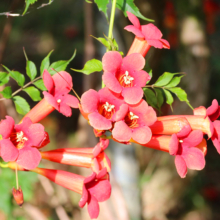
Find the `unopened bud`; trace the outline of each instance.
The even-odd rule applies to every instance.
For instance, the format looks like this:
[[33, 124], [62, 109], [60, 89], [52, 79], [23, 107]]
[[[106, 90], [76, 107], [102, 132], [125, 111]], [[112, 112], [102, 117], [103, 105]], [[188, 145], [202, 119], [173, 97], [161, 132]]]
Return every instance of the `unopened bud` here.
[[23, 197], [23, 193], [21, 188], [19, 186], [19, 189], [15, 189], [13, 186], [12, 193], [14, 198], [16, 202], [19, 206], [22, 206], [24, 202]]

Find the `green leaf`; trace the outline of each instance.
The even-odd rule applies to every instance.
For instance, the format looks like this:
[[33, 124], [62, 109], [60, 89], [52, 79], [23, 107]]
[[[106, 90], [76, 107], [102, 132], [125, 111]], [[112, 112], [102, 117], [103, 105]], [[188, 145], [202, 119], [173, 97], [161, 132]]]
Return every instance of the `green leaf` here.
[[102, 37], [98, 38], [94, 37], [95, 36], [89, 35], [91, 36], [97, 40], [101, 43], [108, 49], [110, 49], [110, 45], [109, 41], [104, 38], [100, 38]]
[[182, 77], [184, 77], [184, 75], [177, 77], [175, 77], [169, 82], [170, 83], [166, 85], [166, 88], [171, 88], [177, 86], [180, 82]]
[[[65, 70], [67, 66], [74, 58], [76, 54], [76, 50], [75, 50], [73, 55], [72, 56], [69, 60], [63, 60], [52, 63], [49, 68], [48, 71], [51, 75], [53, 75], [58, 72], [63, 71]], [[51, 69], [55, 69], [57, 71], [55, 71]]]
[[10, 75], [18, 84], [18, 85], [22, 87], [23, 86], [25, 82], [25, 78], [23, 74], [22, 74], [17, 71], [10, 71]]
[[116, 7], [121, 10], [122, 10], [125, 16], [127, 16], [127, 11], [131, 12], [131, 13], [140, 18], [148, 21], [152, 22], [155, 20], [149, 19], [143, 16], [140, 12], [138, 8], [134, 3], [133, 0], [117, 0]]
[[193, 109], [193, 107], [191, 106], [187, 97], [187, 94], [184, 90], [179, 87], [174, 87], [176, 88], [169, 88], [169, 91], [173, 92], [178, 98], [180, 101], [185, 101], [190, 107], [191, 108]]
[[8, 86], [4, 88], [4, 90], [0, 92], [3, 96], [4, 98], [9, 99], [12, 97], [12, 90], [10, 86]]
[[29, 87], [24, 89], [23, 89], [32, 99], [34, 101], [40, 101], [41, 99], [40, 93], [38, 89], [32, 86]]
[[149, 84], [149, 83], [151, 80], [153, 76], [152, 69], [151, 69], [148, 74], [150, 75], [151, 79], [148, 81], [147, 81], [146, 85]]
[[77, 72], [81, 72], [87, 75], [88, 75], [94, 72], [98, 72], [102, 71], [102, 62], [96, 59], [93, 59], [88, 61], [87, 60], [86, 64], [85, 64], [83, 69], [81, 70], [71, 69]]
[[44, 84], [43, 79], [41, 79], [33, 83], [36, 87], [43, 91], [46, 91], [47, 90]]
[[26, 5], [25, 8], [25, 9], [22, 15], [24, 15], [27, 11], [30, 5], [30, 4], [34, 4], [37, 0], [25, 0]]
[[5, 72], [0, 72], [0, 86], [5, 85], [7, 82], [8, 84], [9, 78], [9, 74]]
[[35, 79], [36, 75], [37, 75], [37, 71], [36, 66], [34, 63], [34, 62], [27, 60], [26, 66], [26, 70], [27, 74], [31, 80]]
[[113, 42], [114, 48], [113, 47], [114, 51], [118, 51], [119, 48], [117, 43], [115, 39], [116, 38], [113, 38]]
[[175, 74], [167, 72], [164, 73], [164, 74], [160, 76], [154, 85], [157, 86], [161, 87], [166, 85], [171, 81]]
[[172, 95], [168, 90], [164, 89], [163, 90], [165, 94], [166, 99], [166, 103], [170, 105], [170, 106], [172, 110], [172, 104], [174, 100], [173, 99]]
[[157, 104], [157, 99], [155, 94], [152, 90], [147, 88], [143, 88], [144, 94], [146, 98], [147, 103], [150, 105], [154, 108], [158, 109]]
[[25, 115], [26, 114], [30, 111], [30, 107], [26, 100], [23, 98], [19, 96], [15, 96], [11, 99], [13, 100], [15, 104], [16, 110], [19, 114]]
[[48, 55], [43, 59], [41, 63], [40, 70], [41, 76], [43, 73], [44, 69], [48, 69], [50, 65], [50, 56], [53, 51], [54, 50], [50, 51]]
[[6, 67], [7, 66], [2, 65], [9, 73], [10, 77], [14, 79], [18, 84], [18, 85], [22, 87], [23, 86], [25, 82], [25, 78], [24, 75], [17, 71], [12, 71]]
[[93, 1], [97, 4], [99, 11], [101, 11], [105, 14], [106, 18], [108, 18], [107, 11], [107, 6], [109, 2], [109, 0], [95, 0]]
[[159, 108], [160, 109], [164, 102], [164, 96], [162, 90], [163, 89], [155, 88], [154, 89], [156, 93], [157, 101], [157, 105]]

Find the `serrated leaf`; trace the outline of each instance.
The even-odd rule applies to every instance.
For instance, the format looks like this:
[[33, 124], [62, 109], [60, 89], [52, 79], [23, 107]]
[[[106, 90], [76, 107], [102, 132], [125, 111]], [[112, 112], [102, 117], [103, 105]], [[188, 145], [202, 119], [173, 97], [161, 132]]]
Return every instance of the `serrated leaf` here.
[[93, 59], [88, 61], [87, 60], [86, 64], [85, 64], [83, 69], [81, 70], [71, 69], [77, 72], [81, 72], [87, 75], [88, 75], [94, 72], [98, 72], [102, 71], [102, 62], [96, 59]]
[[19, 96], [15, 96], [11, 99], [13, 100], [15, 104], [16, 110], [19, 114], [23, 115], [27, 114], [30, 110], [30, 106], [29, 105], [25, 99]]
[[172, 95], [168, 90], [164, 89], [163, 90], [165, 94], [166, 99], [166, 103], [170, 105], [170, 106], [172, 110], [172, 104], [174, 100], [173, 101], [173, 96]]
[[[58, 72], [63, 71], [65, 70], [67, 66], [74, 58], [76, 54], [76, 50], [75, 50], [73, 55], [72, 56], [69, 60], [63, 60], [52, 63], [49, 68], [48, 71], [51, 75], [53, 75]], [[51, 69], [55, 69], [57, 71], [55, 71]]]
[[166, 85], [167, 88], [171, 88], [177, 86], [180, 82], [182, 77], [184, 77], [184, 75], [177, 77], [175, 77], [169, 82], [170, 83]]
[[36, 65], [34, 64], [35, 63], [29, 60], [27, 60], [26, 66], [26, 70], [27, 74], [31, 80], [35, 79], [35, 78], [37, 74], [37, 72]]
[[165, 73], [161, 75], [155, 83], [154, 85], [160, 87], [167, 85], [172, 79], [175, 75], [175, 74], [167, 72], [165, 72]]
[[151, 22], [154, 22], [154, 20], [150, 19], [147, 18], [142, 15], [139, 10], [137, 6], [135, 5], [133, 0], [117, 0], [116, 7], [121, 10], [122, 10], [125, 16], [127, 16], [127, 11], [131, 12], [131, 13], [140, 18]]
[[107, 6], [109, 2], [109, 0], [96, 0], [94, 1], [97, 5], [100, 12], [101, 10], [105, 15], [108, 20], [107, 10]]
[[35, 3], [37, 0], [25, 0], [25, 4], [26, 3], [25, 9], [22, 15], [24, 15], [27, 11], [30, 5]]
[[54, 50], [50, 51], [48, 55], [43, 59], [41, 63], [40, 70], [41, 76], [43, 73], [44, 69], [48, 69], [50, 65], [50, 59], [49, 59], [51, 54], [53, 51]]
[[41, 79], [39, 80], [34, 82], [33, 84], [38, 88], [43, 91], [46, 91], [47, 90], [44, 84], [43, 79]]
[[0, 72], [0, 86], [5, 85], [7, 82], [8, 84], [9, 78], [9, 74], [5, 72]]
[[146, 82], [146, 85], [149, 84], [149, 83], [151, 80], [153, 76], [152, 69], [148, 72], [150, 73], [148, 73], [151, 78], [150, 80]]
[[153, 107], [154, 108], [158, 109], [157, 104], [157, 100], [156, 95], [152, 90], [147, 88], [143, 88], [144, 94], [146, 98], [147, 103]]
[[4, 98], [9, 99], [12, 97], [12, 90], [10, 86], [8, 86], [4, 88], [3, 91], [0, 92], [3, 96]]
[[193, 107], [191, 106], [187, 97], [187, 94], [184, 90], [179, 87], [174, 87], [176, 88], [169, 88], [169, 91], [173, 92], [178, 98], [180, 101], [185, 101], [190, 107], [191, 108], [193, 109]]
[[154, 89], [156, 93], [157, 103], [157, 105], [160, 109], [161, 107], [162, 106], [164, 102], [164, 98], [162, 90], [163, 89], [155, 88]]
[[29, 87], [24, 89], [23, 89], [32, 99], [34, 101], [40, 101], [41, 99], [40, 93], [38, 89], [32, 86]]

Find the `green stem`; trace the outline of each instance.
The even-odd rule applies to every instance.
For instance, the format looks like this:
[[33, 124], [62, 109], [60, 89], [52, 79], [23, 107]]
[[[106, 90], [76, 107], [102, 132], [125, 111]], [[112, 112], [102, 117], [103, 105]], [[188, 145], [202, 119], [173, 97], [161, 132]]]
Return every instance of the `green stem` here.
[[[109, 25], [108, 38], [112, 39], [113, 37], [113, 32], [114, 20], [115, 16], [116, 4], [117, 0], [113, 0], [111, 11], [110, 21]], [[102, 80], [102, 88], [106, 87], [105, 86], [104, 82]], [[108, 49], [107, 50], [108, 52]]]
[[111, 12], [110, 22], [109, 27], [108, 38], [112, 38], [113, 36], [113, 32], [114, 20], [115, 16], [116, 4], [117, 0], [113, 0]]
[[[13, 93], [12, 94], [12, 98], [14, 96], [25, 88], [27, 87], [36, 81], [42, 78], [42, 76], [41, 76], [39, 77], [38, 77], [33, 80], [22, 87]], [[6, 98], [1, 98], [0, 101], [6, 100]]]
[[8, 166], [8, 164], [4, 164], [0, 162], [0, 167], [5, 168], [9, 167]]

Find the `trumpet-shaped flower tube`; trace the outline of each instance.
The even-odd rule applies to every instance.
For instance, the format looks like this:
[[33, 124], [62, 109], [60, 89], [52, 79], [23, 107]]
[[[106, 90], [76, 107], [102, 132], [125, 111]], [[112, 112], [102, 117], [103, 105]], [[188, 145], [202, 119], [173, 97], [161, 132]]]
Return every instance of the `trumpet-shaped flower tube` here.
[[192, 130], [189, 123], [186, 118], [182, 117], [178, 118], [170, 119], [169, 120], [157, 121], [152, 125], [150, 127], [152, 134], [160, 134], [171, 135], [176, 133], [178, 137], [184, 137], [188, 135], [191, 131]]
[[[31, 171], [39, 174], [44, 176], [55, 183], [63, 187], [73, 191], [81, 195], [81, 198], [78, 205], [82, 208], [87, 203], [88, 212], [91, 218], [97, 218], [99, 214], [99, 202], [105, 201], [110, 198], [111, 192], [111, 186], [109, 180], [109, 175], [107, 172], [106, 168], [102, 170], [97, 174], [93, 172], [89, 177], [85, 177], [72, 173], [60, 170], [46, 169], [40, 168], [36, 168]], [[7, 168], [16, 169], [22, 171], [27, 171], [23, 167], [18, 165], [14, 162], [7, 163]]]
[[195, 114], [193, 115], [200, 115], [206, 117], [208, 116], [212, 122], [213, 121], [214, 121], [219, 118], [220, 114], [220, 105], [219, 107], [218, 102], [215, 98], [212, 102], [212, 105], [206, 109], [204, 106], [200, 106], [200, 107], [194, 109], [193, 113]]
[[38, 122], [44, 118], [49, 114], [55, 109], [67, 117], [70, 117], [72, 114], [71, 106], [73, 108], [78, 108], [79, 101], [76, 97], [69, 94], [68, 94], [73, 86], [72, 82], [72, 78], [68, 72], [62, 71], [51, 76], [47, 70], [44, 70], [43, 75], [43, 77], [44, 83], [48, 91], [48, 92], [44, 91], [43, 93], [44, 95], [44, 99], [43, 99], [33, 108], [30, 111], [25, 117], [29, 117], [33, 122]]
[[111, 192], [111, 187], [110, 183], [108, 179], [108, 174], [105, 168], [98, 174], [94, 173], [90, 176], [89, 177], [85, 177], [72, 173], [60, 170], [45, 169], [39, 168], [37, 168], [33, 170], [32, 171], [44, 176], [57, 184], [62, 186], [73, 191], [82, 195], [80, 201], [79, 200], [79, 205], [82, 209], [85, 205], [87, 202], [87, 206], [88, 212], [91, 218], [97, 218], [99, 214], [99, 202], [107, 201], [106, 200], [110, 198]]
[[167, 116], [157, 117], [157, 120], [160, 121], [168, 120], [172, 119], [183, 118], [184, 116], [189, 123], [192, 130], [200, 130], [204, 133], [208, 135], [209, 139], [210, 138], [212, 137], [214, 132], [214, 128], [213, 124], [209, 118], [210, 117], [206, 117], [198, 115], [171, 115]]
[[203, 135], [202, 131], [198, 130], [193, 130], [187, 137], [180, 139], [178, 138], [176, 134], [173, 134], [171, 140], [170, 144], [169, 151], [171, 155], [175, 156], [175, 163], [177, 171], [181, 178], [185, 177], [187, 173], [187, 168], [189, 169], [198, 170], [202, 170], [205, 166], [205, 160], [204, 155], [202, 151], [195, 146], [198, 146], [203, 140]]
[[15, 125], [14, 120], [10, 116], [6, 116], [6, 119], [1, 121], [0, 126], [0, 133], [2, 137], [2, 140], [0, 140], [0, 150], [2, 159], [6, 162], [12, 161], [16, 161], [20, 165], [29, 170], [37, 167], [41, 159], [41, 156], [37, 148], [41, 146], [45, 139], [45, 135], [44, 128], [41, 124], [33, 124], [29, 118], [24, 118], [21, 124]]
[[152, 23], [145, 25], [140, 25], [140, 23], [137, 17], [131, 13], [127, 12], [128, 17], [130, 21], [133, 25], [129, 25], [124, 28], [126, 30], [133, 33], [136, 36], [134, 41], [128, 53], [128, 55], [134, 53], [139, 53], [141, 54], [145, 57], [147, 53], [151, 46], [161, 49], [164, 48], [169, 49], [170, 47], [169, 42], [163, 39], [162, 38], [162, 34], [160, 30], [154, 25]]
[[58, 163], [70, 165], [83, 167], [92, 169], [94, 172], [99, 173], [102, 169], [106, 168], [109, 173], [111, 169], [111, 164], [109, 159], [105, 153], [104, 154], [104, 149], [108, 147], [109, 140], [107, 140], [101, 139], [100, 143], [99, 143], [93, 148], [63, 148], [44, 152], [40, 152], [43, 159], [46, 159]]
[[141, 100], [141, 102], [137, 105], [133, 105], [133, 106], [125, 104], [121, 105], [120, 109], [116, 114], [116, 122], [112, 131], [113, 138], [121, 142], [128, 142], [131, 138], [141, 144], [144, 144], [150, 141], [152, 134], [151, 129], [148, 127], [156, 122], [156, 113], [151, 106], [150, 108], [146, 102], [147, 101]]
[[119, 110], [120, 105], [124, 103], [123, 98], [115, 95], [109, 90], [105, 87], [97, 92], [96, 91], [91, 89], [84, 93], [81, 98], [81, 108], [83, 112], [83, 115], [87, 114], [87, 116], [92, 127], [98, 130], [108, 130], [112, 128], [112, 123], [114, 120], [116, 112]]
[[149, 81], [151, 77], [149, 75], [146, 71], [142, 70], [145, 65], [145, 60], [141, 54], [137, 53], [132, 54], [123, 58], [119, 52], [115, 51], [112, 51], [105, 53], [102, 60], [104, 73], [102, 79], [107, 88], [114, 92], [123, 96], [126, 103], [131, 104], [136, 104], [142, 99], [143, 95], [143, 91], [141, 87], [145, 86], [147, 81]]

